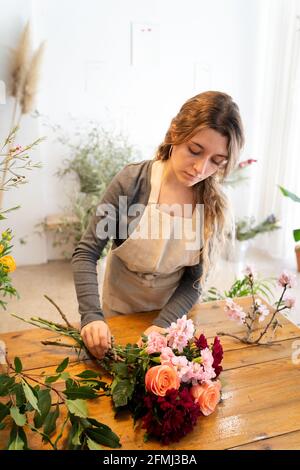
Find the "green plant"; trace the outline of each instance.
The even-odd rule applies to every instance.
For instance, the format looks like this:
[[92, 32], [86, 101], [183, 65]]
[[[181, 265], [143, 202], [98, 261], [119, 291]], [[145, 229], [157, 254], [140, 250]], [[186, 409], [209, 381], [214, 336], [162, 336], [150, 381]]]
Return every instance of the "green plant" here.
[[[28, 182], [24, 173], [35, 168], [40, 168], [41, 163], [33, 163], [29, 156], [28, 151], [45, 139], [39, 138], [31, 144], [22, 147], [19, 145], [13, 147], [13, 142], [19, 128], [15, 126], [4, 141], [0, 151], [0, 221], [7, 219], [7, 213], [19, 208], [20, 206], [11, 207], [5, 210], [2, 207], [4, 192], [12, 188], [16, 188]], [[12, 280], [9, 273], [14, 271], [16, 268], [15, 260], [11, 254], [12, 246], [10, 243], [13, 237], [11, 230], [8, 228], [1, 233], [0, 244], [0, 296], [4, 297], [8, 295], [19, 297], [17, 290], [12, 285]], [[0, 307], [6, 309], [7, 302], [0, 298]]]
[[[53, 450], [63, 449], [76, 450], [100, 450], [105, 445], [113, 448], [120, 447], [119, 438], [109, 427], [88, 416], [87, 400], [93, 400], [109, 393], [109, 386], [99, 378], [99, 373], [92, 370], [86, 370], [77, 375], [71, 376], [66, 369], [70, 360], [66, 357], [57, 367], [54, 374], [46, 376], [42, 374], [38, 375], [24, 372], [21, 360], [15, 356], [13, 365], [7, 360], [7, 372], [0, 375], [0, 396], [2, 400], [0, 404], [0, 431], [6, 428], [10, 429], [7, 450], [29, 450], [27, 436], [30, 431], [39, 434], [44, 444], [48, 442]], [[64, 430], [68, 425], [68, 440], [63, 439]], [[54, 386], [58, 381], [64, 388]], [[64, 421], [59, 423], [59, 418]]]
[[[299, 197], [295, 194], [289, 191], [283, 187], [282, 186], [278, 186], [281, 192], [284, 196], [289, 198], [294, 201], [300, 203], [300, 197]], [[299, 242], [300, 240], [300, 228], [293, 230], [293, 234], [295, 242]]]
[[[12, 230], [8, 229], [6, 231], [2, 232], [0, 240], [0, 292], [1, 296], [6, 297], [8, 294], [11, 298], [13, 296], [20, 297], [17, 291], [12, 285], [12, 280], [9, 273], [14, 271], [16, 268], [14, 257], [10, 255], [12, 247], [13, 246], [9, 244], [12, 238], [11, 231]], [[7, 302], [1, 299], [0, 300], [0, 306], [4, 309], [6, 309]]]
[[[78, 184], [78, 190], [72, 193], [69, 198], [69, 202], [64, 211], [67, 217], [62, 216], [60, 227], [56, 230], [54, 242], [55, 246], [64, 246], [71, 241], [74, 246], [78, 243], [86, 229], [90, 219], [109, 184], [115, 175], [129, 163], [140, 159], [140, 153], [129, 143], [127, 138], [121, 133], [116, 133], [106, 130], [96, 122], [91, 121], [87, 127], [80, 127], [74, 132], [73, 137], [67, 136], [62, 132], [59, 125], [54, 128], [58, 134], [58, 141], [66, 147], [71, 156], [64, 160], [62, 168], [56, 173], [61, 179], [70, 174], [76, 177]], [[103, 256], [105, 255], [109, 246], [107, 246]]]
[[235, 280], [229, 290], [225, 290], [223, 293], [215, 287], [210, 287], [203, 293], [201, 298], [203, 302], [215, 301], [220, 300], [227, 298], [243, 297], [254, 294], [256, 295], [260, 294], [266, 298], [270, 302], [271, 298], [273, 295], [271, 288], [272, 286], [274, 287], [276, 278], [261, 278], [256, 277], [250, 281], [249, 276], [244, 276], [243, 278]]
[[247, 217], [243, 218], [236, 223], [236, 239], [240, 241], [247, 240], [253, 238], [258, 234], [273, 231], [281, 228], [278, 221], [275, 216], [272, 214], [267, 217], [264, 221], [258, 224], [255, 224], [255, 217]]

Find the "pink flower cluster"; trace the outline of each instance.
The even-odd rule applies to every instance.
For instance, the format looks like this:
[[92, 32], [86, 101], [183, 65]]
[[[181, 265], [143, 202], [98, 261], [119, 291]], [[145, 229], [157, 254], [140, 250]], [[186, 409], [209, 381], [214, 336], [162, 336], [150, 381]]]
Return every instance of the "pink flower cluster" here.
[[157, 332], [151, 332], [148, 336], [147, 346], [146, 350], [149, 355], [156, 352], [161, 352], [164, 348], [168, 347], [176, 350], [181, 353], [186, 346], [187, 346], [190, 339], [193, 338], [194, 332], [194, 325], [192, 320], [187, 320], [186, 314], [182, 318], [178, 319], [176, 323], [172, 322], [170, 327], [166, 329], [168, 335], [164, 336]]
[[225, 309], [230, 319], [240, 321], [238, 322], [243, 323], [246, 317], [246, 314], [241, 307], [230, 298], [226, 298]]
[[[226, 298], [226, 301], [224, 309], [227, 313], [230, 319], [238, 321], [241, 323], [246, 323], [247, 314], [244, 311], [240, 305], [239, 305], [230, 298]], [[296, 287], [296, 276], [287, 272], [288, 271], [283, 271], [279, 277], [277, 281], [279, 286], [283, 287], [284, 289]], [[270, 313], [270, 310], [263, 303], [259, 298], [255, 298], [253, 307], [255, 311], [258, 315], [258, 321], [263, 322]], [[248, 265], [244, 271], [244, 274], [249, 277], [250, 281], [253, 283], [256, 272], [252, 266]], [[284, 308], [293, 308], [295, 304], [295, 298], [291, 297], [286, 297], [282, 299]]]
[[[215, 339], [213, 346], [209, 348], [207, 341], [203, 333], [198, 339], [194, 338], [195, 328], [192, 320], [187, 318], [186, 314], [183, 317], [172, 323], [170, 327], [166, 329], [166, 334], [154, 331], [148, 334], [145, 350], [147, 354], [152, 354], [159, 353], [159, 359], [161, 366], [168, 366], [175, 371], [180, 383], [194, 386], [205, 383], [209, 383], [218, 376], [222, 369], [220, 365], [223, 357], [223, 350], [218, 338]], [[189, 358], [185, 355], [189, 351]]]

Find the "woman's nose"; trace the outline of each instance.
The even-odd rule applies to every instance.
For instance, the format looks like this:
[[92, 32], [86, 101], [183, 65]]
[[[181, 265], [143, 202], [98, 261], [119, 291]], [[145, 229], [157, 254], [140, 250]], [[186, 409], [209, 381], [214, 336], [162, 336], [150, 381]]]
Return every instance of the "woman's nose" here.
[[197, 175], [201, 175], [205, 174], [206, 171], [208, 166], [208, 158], [204, 159], [202, 159], [194, 164], [194, 169]]

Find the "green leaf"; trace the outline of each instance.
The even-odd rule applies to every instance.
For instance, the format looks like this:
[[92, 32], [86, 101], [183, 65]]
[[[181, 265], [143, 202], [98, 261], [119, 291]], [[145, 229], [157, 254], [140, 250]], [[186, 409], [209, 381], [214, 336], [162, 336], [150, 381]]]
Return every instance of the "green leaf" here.
[[87, 386], [83, 386], [81, 387], [77, 387], [66, 389], [62, 392], [67, 396], [67, 398], [72, 400], [77, 399], [91, 399], [96, 398], [99, 396], [98, 395], [94, 390]]
[[8, 450], [23, 450], [27, 448], [27, 439], [24, 431], [22, 427], [19, 427], [14, 424], [11, 431], [8, 444]]
[[6, 406], [10, 404], [10, 402], [7, 403], [9, 404], [6, 404], [0, 403], [0, 423], [8, 414], [9, 416], [10, 410], [9, 406]]
[[66, 368], [68, 365], [69, 361], [69, 357], [66, 357], [59, 365], [56, 369], [56, 372], [59, 373], [63, 372]]
[[296, 242], [300, 241], [300, 229], [295, 229], [293, 232], [294, 239]]
[[34, 409], [40, 413], [40, 410], [38, 406], [38, 401], [32, 389], [26, 382], [23, 378], [22, 380], [22, 386], [26, 397], [28, 401]]
[[300, 196], [299, 198], [296, 194], [289, 191], [283, 187], [278, 185], [278, 186], [280, 189], [283, 195], [290, 198], [291, 199], [296, 202], [300, 202]]
[[66, 400], [66, 404], [69, 411], [76, 416], [83, 418], [87, 418], [88, 414], [86, 401], [81, 399], [76, 399], [74, 400]]
[[21, 373], [23, 368], [22, 363], [19, 357], [15, 357], [14, 360], [14, 364], [16, 373]]
[[3, 374], [1, 375], [0, 376], [0, 396], [5, 396], [9, 394], [11, 388], [15, 383], [15, 381], [13, 377], [9, 377], [7, 374]]
[[45, 379], [45, 383], [52, 383], [57, 381], [61, 376], [59, 373], [58, 375], [52, 376], [50, 376]]
[[[50, 437], [52, 434], [56, 429], [56, 422], [59, 416], [59, 411], [60, 413], [59, 406], [57, 404], [54, 411], [49, 413], [46, 418], [45, 420], [44, 427], [43, 429], [45, 434]], [[45, 438], [43, 438], [44, 443], [45, 442]]]
[[91, 450], [103, 450], [103, 447], [96, 442], [91, 439], [88, 436], [87, 441], [87, 445], [90, 451]]
[[83, 379], [97, 378], [99, 375], [99, 373], [91, 370], [86, 370], [82, 372], [81, 373], [76, 375], [76, 377], [85, 378]]
[[128, 377], [128, 369], [126, 364], [122, 362], [118, 362], [120, 363], [114, 363], [112, 367], [112, 372], [116, 375], [122, 379]]
[[16, 406], [20, 408], [21, 406], [26, 404], [27, 401], [25, 396], [23, 388], [21, 383], [15, 383], [11, 389], [12, 393], [14, 393], [16, 397]]
[[62, 380], [66, 380], [70, 378], [70, 376], [69, 372], [62, 372], [61, 374], [61, 378]]
[[44, 423], [47, 416], [51, 408], [51, 397], [49, 388], [44, 390], [39, 390], [38, 393], [38, 405], [40, 410], [40, 414], [36, 410], [34, 417], [34, 422], [35, 428], [39, 429]]
[[118, 381], [113, 388], [112, 393], [113, 400], [116, 407], [125, 406], [128, 402], [132, 396], [134, 389], [134, 384], [129, 381], [130, 380], [125, 379], [125, 380]]
[[26, 416], [26, 415], [20, 413], [20, 411], [18, 407], [14, 406], [10, 408], [10, 414], [14, 421], [15, 421], [16, 425], [21, 427], [25, 425], [27, 421]]
[[0, 423], [0, 430], [3, 430], [6, 426], [6, 424], [1, 422]]
[[80, 439], [84, 429], [81, 424], [79, 420], [78, 422], [74, 423], [73, 426], [73, 430], [71, 442], [74, 446], [79, 446], [81, 445], [81, 441]]
[[105, 445], [112, 448], [117, 448], [121, 446], [120, 443], [119, 438], [111, 429], [106, 426], [103, 428], [99, 427], [95, 428], [90, 428], [86, 429], [85, 434], [89, 437], [94, 441], [99, 444]]

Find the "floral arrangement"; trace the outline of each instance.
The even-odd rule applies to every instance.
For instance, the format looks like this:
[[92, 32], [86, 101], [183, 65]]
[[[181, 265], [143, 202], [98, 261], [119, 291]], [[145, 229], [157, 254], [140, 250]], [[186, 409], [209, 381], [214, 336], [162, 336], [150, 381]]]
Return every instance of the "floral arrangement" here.
[[[273, 337], [278, 327], [281, 327], [278, 317], [278, 313], [284, 310], [293, 308], [295, 304], [295, 298], [291, 297], [285, 295], [287, 290], [296, 286], [296, 280], [295, 275], [290, 274], [286, 271], [283, 271], [277, 280], [277, 285], [283, 289], [277, 302], [275, 301], [272, 311], [269, 310], [259, 297], [255, 296], [254, 288], [256, 273], [251, 266], [247, 266], [245, 270], [245, 277], [250, 288], [252, 299], [252, 304], [249, 311], [245, 312], [241, 306], [230, 298], [226, 298], [226, 304], [224, 309], [230, 319], [234, 320], [245, 326], [247, 332], [242, 336], [234, 335], [229, 333], [219, 332], [218, 336], [229, 336], [247, 344], [257, 344], [266, 343], [265, 338], [269, 336]], [[261, 323], [265, 323], [264, 328], [256, 332], [257, 326]]]
[[[204, 333], [196, 336], [193, 322], [185, 316], [170, 325], [164, 333], [152, 332], [147, 336], [143, 336], [140, 347], [136, 344], [121, 346], [113, 344], [103, 360], [96, 362], [114, 378], [110, 384], [101, 380], [101, 371], [85, 370], [75, 377], [67, 371], [68, 358], [64, 359], [52, 376], [31, 376], [24, 372], [19, 358], [14, 358], [14, 366], [6, 357], [7, 373], [0, 375], [0, 396], [8, 399], [0, 404], [0, 431], [10, 424], [11, 428], [7, 449], [28, 449], [26, 431], [30, 430], [40, 435], [43, 443], [48, 443], [53, 450], [66, 449], [99, 449], [102, 444], [111, 447], [121, 447], [118, 436], [107, 426], [89, 416], [86, 400], [97, 399], [104, 395], [111, 396], [116, 412], [126, 409], [130, 411], [135, 424], [139, 419], [146, 432], [143, 439], [155, 438], [165, 445], [171, 442], [178, 441], [193, 429], [199, 416], [208, 416], [214, 411], [221, 398], [221, 384], [218, 378], [222, 370], [223, 349], [218, 337], [209, 345]], [[89, 356], [78, 330], [72, 326], [56, 304], [48, 298], [60, 312], [67, 326], [34, 317], [29, 321], [19, 318], [34, 325], [60, 334], [73, 340], [73, 342], [47, 341], [42, 344], [56, 345], [81, 349]], [[57, 428], [59, 415], [65, 417], [62, 427]], [[68, 428], [68, 439], [62, 440], [63, 431]], [[56, 382], [62, 382], [66, 387], [57, 387]], [[51, 396], [58, 398], [53, 403]]]
[[183, 317], [166, 329], [166, 333], [152, 332], [143, 339], [141, 348], [128, 345], [124, 348], [113, 348], [103, 361], [107, 370], [115, 375], [111, 387], [113, 403], [117, 409], [126, 406], [130, 409], [134, 420], [141, 418], [143, 427], [146, 431], [145, 438], [154, 437], [164, 444], [179, 440], [193, 429], [200, 415], [207, 416], [213, 412], [220, 399], [221, 384], [217, 379], [222, 370], [223, 349], [217, 336], [210, 347], [204, 334], [196, 337], [194, 324], [191, 319]]

